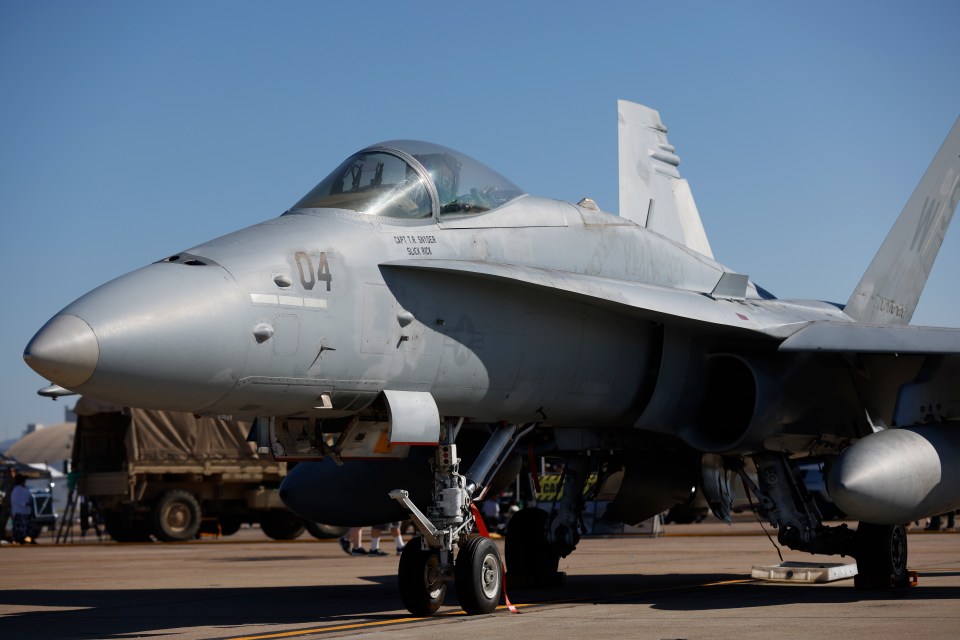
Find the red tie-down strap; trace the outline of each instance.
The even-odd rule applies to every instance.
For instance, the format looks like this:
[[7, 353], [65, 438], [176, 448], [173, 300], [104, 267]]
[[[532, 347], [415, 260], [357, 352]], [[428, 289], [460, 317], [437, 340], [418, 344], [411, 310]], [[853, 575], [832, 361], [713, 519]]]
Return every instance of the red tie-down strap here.
[[[475, 520], [478, 533], [483, 537], [489, 538], [489, 534], [482, 517], [475, 503], [471, 502], [470, 507]], [[505, 603], [508, 609], [513, 613], [519, 614], [520, 612], [510, 601], [506, 591], [506, 575], [505, 562], [501, 561], [503, 593]]]

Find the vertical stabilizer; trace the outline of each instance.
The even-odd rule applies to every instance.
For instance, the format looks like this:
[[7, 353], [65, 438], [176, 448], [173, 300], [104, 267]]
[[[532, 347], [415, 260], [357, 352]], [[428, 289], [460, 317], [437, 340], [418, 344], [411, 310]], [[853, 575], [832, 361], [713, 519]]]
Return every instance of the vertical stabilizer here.
[[620, 215], [711, 258], [712, 252], [687, 180], [681, 178], [678, 169], [680, 159], [667, 139], [667, 128], [662, 124], [658, 112], [645, 106], [622, 100], [618, 102], [618, 127]]
[[845, 307], [845, 314], [860, 322], [875, 324], [908, 324], [912, 317], [955, 210], [960, 199], [960, 118], [958, 118], [942, 146], [925, 173]]

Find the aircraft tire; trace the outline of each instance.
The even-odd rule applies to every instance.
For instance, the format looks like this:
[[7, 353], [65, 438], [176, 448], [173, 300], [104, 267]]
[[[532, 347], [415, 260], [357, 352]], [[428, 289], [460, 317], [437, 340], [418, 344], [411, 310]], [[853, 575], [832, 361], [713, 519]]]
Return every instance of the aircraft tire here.
[[495, 610], [503, 590], [503, 567], [499, 552], [494, 542], [487, 537], [475, 537], [469, 539], [461, 548], [455, 562], [454, 571], [457, 594], [461, 606], [468, 615], [488, 614]]
[[[894, 585], [903, 585], [909, 580], [907, 567], [908, 553], [906, 529], [903, 525], [880, 525], [861, 522], [858, 526], [855, 539], [856, 551], [855, 555], [858, 567], [858, 575], [867, 578], [891, 578]], [[868, 579], [862, 584], [871, 584]]]
[[195, 496], [185, 490], [170, 490], [163, 494], [153, 509], [152, 514], [153, 534], [161, 541], [184, 541], [194, 539], [197, 535], [200, 529], [202, 514], [200, 505]]
[[431, 580], [431, 574], [439, 569], [439, 556], [437, 552], [421, 549], [422, 541], [421, 537], [415, 537], [407, 542], [401, 554], [398, 571], [398, 580], [401, 598], [405, 607], [413, 616], [429, 616], [436, 612], [443, 603], [448, 585], [441, 579]]
[[524, 582], [540, 583], [552, 581], [557, 572], [559, 564], [559, 555], [555, 553], [546, 540], [546, 528], [549, 517], [547, 512], [538, 508], [525, 508], [516, 513], [508, 523], [505, 546], [506, 566], [511, 576], [521, 577]]

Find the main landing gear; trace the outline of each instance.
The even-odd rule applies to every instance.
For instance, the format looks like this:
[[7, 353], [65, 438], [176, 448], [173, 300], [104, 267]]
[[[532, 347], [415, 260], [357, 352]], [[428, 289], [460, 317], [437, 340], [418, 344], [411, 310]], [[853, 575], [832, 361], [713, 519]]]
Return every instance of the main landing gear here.
[[505, 552], [511, 585], [522, 586], [539, 586], [557, 582], [560, 556], [547, 542], [549, 514], [541, 508], [529, 507], [517, 512], [509, 521], [506, 538]]
[[[480, 535], [475, 512], [472, 506], [474, 495], [482, 496], [485, 487], [518, 440], [531, 429], [531, 424], [523, 431], [515, 425], [502, 426], [495, 431], [466, 475], [460, 474], [455, 439], [462, 420], [455, 427], [450, 421], [441, 427], [440, 442], [432, 462], [434, 477], [433, 501], [424, 514], [414, 505], [406, 491], [394, 490], [389, 495], [403, 505], [421, 534], [407, 543], [400, 558], [398, 578], [403, 603], [414, 616], [426, 616], [435, 613], [443, 603], [449, 582], [455, 583], [461, 607], [470, 615], [494, 612], [502, 594], [504, 570], [499, 552], [493, 541]], [[454, 547], [460, 548], [454, 560]]]
[[759, 484], [754, 484], [740, 462], [704, 457], [704, 490], [715, 514], [722, 519], [728, 517], [732, 507], [730, 485], [731, 479], [738, 476], [760, 500], [762, 510], [777, 529], [779, 542], [787, 547], [816, 554], [851, 556], [855, 558], [859, 567], [854, 586], [860, 590], [908, 586], [911, 579], [907, 566], [908, 550], [906, 530], [903, 525], [885, 525], [861, 522], [855, 531], [843, 524], [833, 527], [825, 526], [814, 501], [793, 469], [788, 458], [778, 454], [760, 454], [753, 457]]
[[559, 560], [574, 551], [580, 539], [580, 518], [585, 502], [584, 489], [590, 474], [589, 459], [582, 457], [567, 459], [562, 476], [562, 489], [558, 501], [553, 504], [550, 513], [538, 508], [527, 508], [520, 511], [509, 520], [505, 549], [508, 571], [507, 577], [510, 584], [517, 587], [538, 586], [561, 586], [566, 576], [558, 571]]

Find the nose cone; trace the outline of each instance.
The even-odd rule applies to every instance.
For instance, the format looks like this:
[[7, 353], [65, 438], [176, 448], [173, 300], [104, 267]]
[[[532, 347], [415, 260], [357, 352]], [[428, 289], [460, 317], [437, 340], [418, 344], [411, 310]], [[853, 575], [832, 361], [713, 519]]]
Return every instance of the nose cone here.
[[29, 343], [23, 355], [28, 365], [44, 377], [61, 386], [101, 400], [127, 406], [197, 412], [219, 400], [238, 382], [250, 343], [250, 301], [224, 267], [214, 264], [187, 265], [164, 262], [150, 265], [109, 282], [72, 303], [47, 323]]
[[94, 372], [100, 356], [98, 341], [92, 328], [82, 319], [74, 315], [57, 315], [48, 322], [34, 337], [27, 346], [23, 355], [25, 362], [40, 375], [66, 388], [73, 388], [86, 382]]

